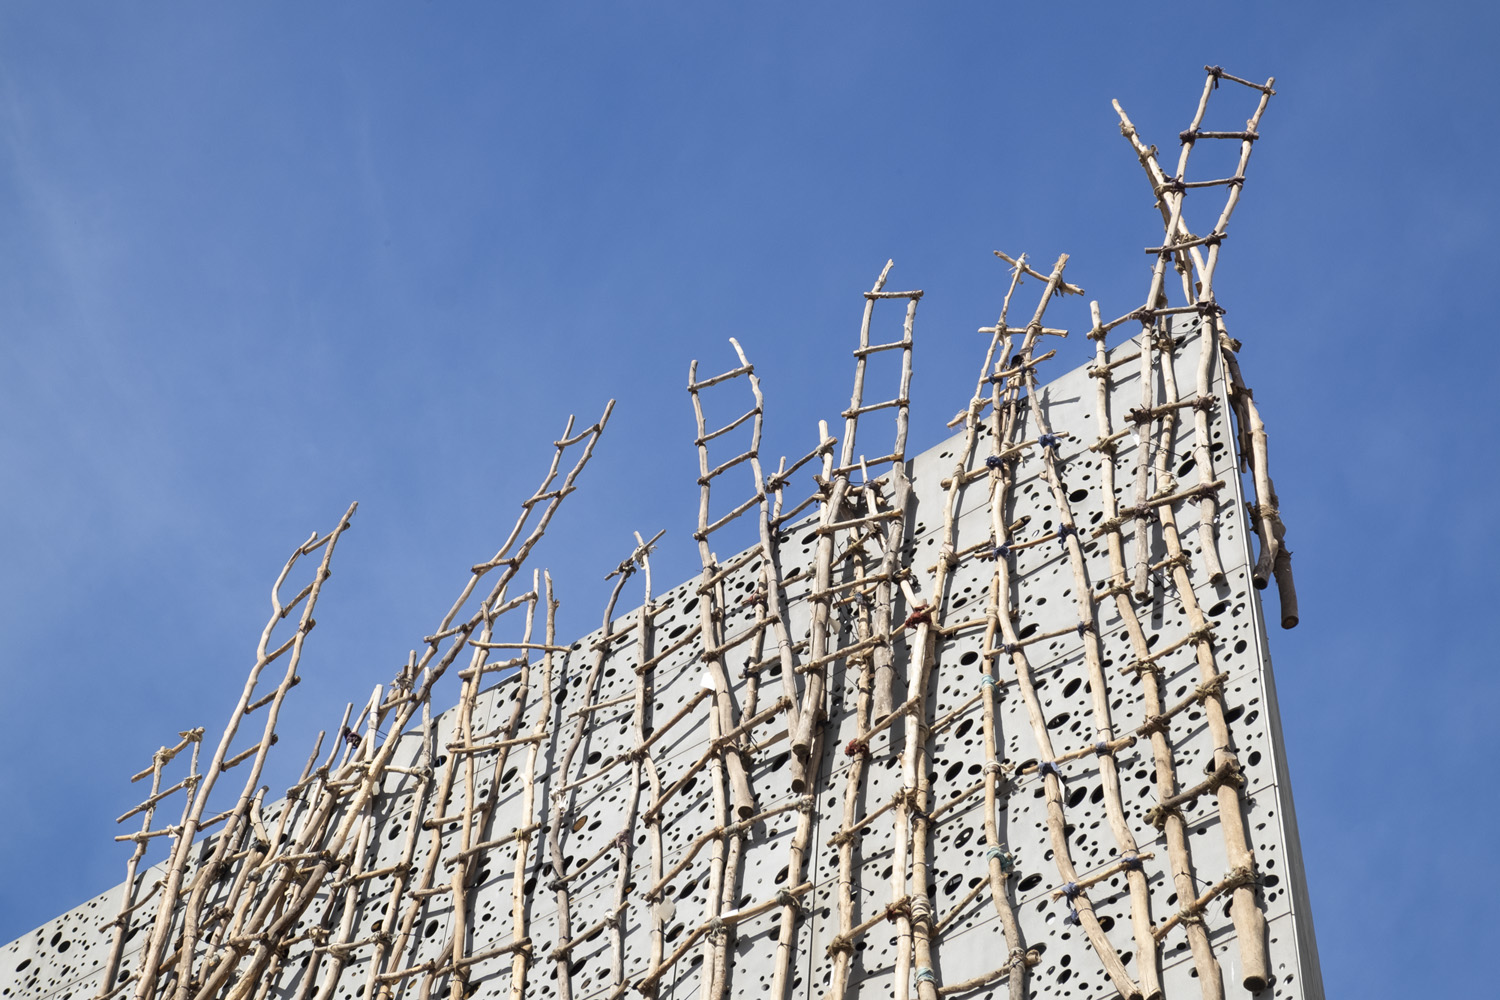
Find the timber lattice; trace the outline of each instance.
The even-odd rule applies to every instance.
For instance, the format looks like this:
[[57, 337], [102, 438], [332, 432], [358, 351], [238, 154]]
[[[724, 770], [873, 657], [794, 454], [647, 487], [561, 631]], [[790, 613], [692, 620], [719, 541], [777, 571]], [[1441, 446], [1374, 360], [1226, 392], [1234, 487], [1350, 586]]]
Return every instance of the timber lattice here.
[[[1276, 582], [1284, 628], [1297, 624], [1296, 598], [1261, 417], [1243, 379], [1214, 289], [1217, 267], [1272, 88], [1211, 69], [1170, 175], [1116, 102], [1122, 130], [1145, 170], [1165, 223], [1144, 302], [1109, 322], [1090, 304], [1093, 364], [1045, 384], [1037, 378], [1055, 301], [1084, 291], [1064, 279], [1067, 254], [1044, 270], [1007, 253], [1008, 284], [955, 437], [918, 457], [906, 455], [919, 290], [889, 290], [890, 263], [864, 295], [851, 398], [838, 436], [824, 423], [808, 453], [763, 467], [764, 399], [754, 365], [736, 340], [730, 369], [687, 379], [699, 457], [698, 580], [654, 593], [649, 541], [640, 534], [618, 567], [599, 630], [577, 642], [558, 641], [554, 582], [527, 559], [582, 474], [611, 417], [562, 431], [548, 470], [495, 555], [471, 568], [452, 607], [398, 673], [318, 738], [297, 783], [277, 802], [259, 782], [283, 702], [297, 682], [319, 597], [355, 509], [293, 551], [273, 590], [273, 607], [240, 699], [222, 731], [187, 730], [132, 779], [150, 783], [135, 818], [124, 886], [64, 918], [56, 935], [11, 944], [0, 979], [9, 996], [120, 998], [453, 998], [790, 997], [1103, 996], [1320, 996], [1256, 589]], [[1244, 129], [1205, 131], [1206, 110], [1222, 83], [1255, 95]], [[1233, 176], [1189, 181], [1189, 154], [1212, 140], [1240, 144]], [[1200, 237], [1187, 224], [1188, 194], [1223, 190], [1214, 226]], [[70, 961], [45, 949], [85, 930], [95, 936]], [[434, 685], [453, 674], [457, 706], [435, 710]], [[631, 583], [643, 584], [637, 609], [616, 610]], [[715, 545], [733, 537], [750, 546], [722, 560]], [[161, 842], [168, 860], [143, 868], [148, 847]], [[1111, 349], [1108, 335], [1122, 326], [1136, 335]]]

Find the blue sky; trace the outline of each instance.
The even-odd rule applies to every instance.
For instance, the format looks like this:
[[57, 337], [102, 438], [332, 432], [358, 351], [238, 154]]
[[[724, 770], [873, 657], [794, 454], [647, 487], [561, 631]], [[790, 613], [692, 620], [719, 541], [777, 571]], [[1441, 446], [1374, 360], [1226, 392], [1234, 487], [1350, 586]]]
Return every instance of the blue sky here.
[[[126, 779], [181, 728], [222, 726], [264, 623], [267, 587], [291, 549], [358, 499], [269, 775], [274, 789], [293, 780], [310, 737], [391, 672], [446, 608], [470, 564], [493, 553], [569, 411], [591, 420], [611, 396], [621, 401], [597, 458], [538, 555], [557, 576], [565, 633], [591, 629], [632, 530], [669, 532], [655, 566], [664, 584], [696, 570], [693, 424], [684, 387], [689, 358], [728, 368], [728, 335], [743, 342], [767, 387], [767, 452], [801, 454], [845, 403], [861, 296], [888, 256], [899, 287], [921, 287], [912, 443], [932, 445], [967, 396], [1005, 277], [991, 250], [1073, 255], [1068, 274], [1115, 316], [1140, 303], [1160, 220], [1108, 103], [1119, 97], [1150, 141], [1175, 147], [1208, 64], [1278, 83], [1220, 272], [1219, 294], [1266, 421], [1302, 597], [1302, 626], [1271, 636], [1325, 979], [1332, 995], [1480, 995], [1494, 988], [1478, 959], [1500, 947], [1487, 899], [1496, 890], [1493, 629], [1497, 417], [1494, 334], [1497, 14], [1482, 4], [1077, 5], [1052, 13], [1042, 5], [407, 4], [13, 4], [0, 9], [0, 671], [4, 694], [0, 939], [8, 941], [123, 877], [113, 818], [140, 798]], [[1060, 346], [1057, 373], [1083, 362], [1090, 347], [1078, 336]], [[1236, 127], [1245, 95], [1217, 105]]]

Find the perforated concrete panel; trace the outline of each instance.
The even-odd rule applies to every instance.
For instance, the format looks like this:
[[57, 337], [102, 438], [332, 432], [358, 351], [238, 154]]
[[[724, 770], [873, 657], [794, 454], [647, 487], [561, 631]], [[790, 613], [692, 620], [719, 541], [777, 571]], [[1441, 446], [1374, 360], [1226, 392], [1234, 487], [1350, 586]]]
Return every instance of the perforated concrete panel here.
[[[1147, 919], [1163, 932], [1154, 965], [1164, 997], [1206, 995], [1187, 929], [1201, 926], [1229, 996], [1245, 995], [1242, 944], [1230, 907], [1235, 886], [1212, 892], [1233, 870], [1218, 786], [1179, 806], [1198, 906], [1178, 893], [1166, 834], [1147, 814], [1161, 802], [1139, 655], [1113, 596], [1091, 598], [1093, 629], [1081, 629], [1075, 576], [1054, 493], [1044, 477], [1044, 448], [1022, 449], [999, 521], [1016, 528], [1008, 551], [1010, 617], [1024, 651], [1056, 763], [1045, 766], [1012, 651], [988, 652], [986, 620], [996, 573], [989, 456], [999, 451], [987, 422], [967, 454], [963, 432], [906, 463], [914, 489], [900, 561], [919, 595], [944, 551], [945, 483], [960, 462], [978, 474], [958, 494], [954, 562], [934, 626], [932, 668], [918, 727], [901, 720], [871, 737], [856, 717], [862, 656], [832, 658], [814, 785], [796, 793], [786, 711], [768, 711], [784, 696], [801, 700], [808, 677], [784, 674], [773, 631], [722, 654], [736, 721], [765, 717], [737, 737], [754, 803], [747, 829], [713, 834], [734, 807], [723, 754], [711, 753], [713, 696], [701, 697], [706, 675], [698, 578], [655, 597], [649, 617], [641, 608], [616, 615], [600, 662], [601, 628], [552, 658], [552, 700], [543, 703], [542, 660], [534, 654], [516, 736], [542, 731], [531, 815], [523, 815], [526, 743], [474, 755], [478, 797], [501, 767], [494, 816], [472, 843], [537, 825], [534, 835], [480, 852], [469, 876], [462, 953], [486, 957], [467, 966], [462, 995], [508, 995], [518, 964], [510, 947], [526, 938], [525, 995], [583, 999], [650, 992], [662, 998], [769, 997], [781, 968], [787, 997], [828, 995], [841, 944], [850, 956], [845, 996], [888, 998], [902, 981], [911, 996], [1005, 997], [1017, 978], [1025, 997], [1106, 998], [1121, 992], [1086, 924], [1092, 919], [1133, 984], [1148, 982], [1126, 881], [1137, 864], [1148, 886]], [[1128, 558], [1139, 530], [1149, 535], [1150, 593], [1133, 608], [1156, 659], [1163, 706], [1189, 701], [1204, 680], [1203, 655], [1217, 672], [1232, 745], [1216, 748], [1203, 701], [1189, 703], [1164, 724], [1178, 790], [1211, 778], [1217, 750], [1234, 754], [1244, 829], [1254, 856], [1248, 884], [1263, 921], [1270, 980], [1255, 997], [1322, 997], [1260, 598], [1251, 583], [1251, 542], [1223, 371], [1216, 360], [1206, 412], [1224, 581], [1206, 579], [1196, 499], [1176, 504], [1193, 597], [1213, 626], [1208, 649], [1201, 649], [1159, 522], [1128, 517], [1120, 536]], [[242, 996], [317, 997], [334, 947], [346, 961], [328, 996], [362, 997], [409, 826], [442, 814], [442, 858], [458, 853], [464, 773], [443, 809], [416, 803], [423, 768], [447, 766], [446, 748], [462, 741], [455, 708], [437, 719], [433, 761], [416, 726], [402, 734], [368, 818], [355, 832], [371, 879], [329, 883], [285, 938], [272, 970]], [[121, 891], [115, 888], [0, 951], [0, 997], [83, 998], [111, 992], [100, 981]], [[1107, 517], [1094, 376], [1080, 368], [1038, 389], [1081, 548], [1083, 571], [1096, 594], [1113, 580], [1105, 539], [1091, 534]], [[874, 814], [905, 795], [902, 757], [909, 731], [926, 740], [929, 878], [897, 899], [891, 877], [914, 827], [912, 812], [888, 807], [854, 837], [849, 926], [873, 925], [840, 940], [839, 845], [851, 769], [862, 762], [855, 815]], [[451, 892], [426, 894], [406, 949], [375, 971], [417, 970], [386, 985], [395, 997], [447, 994], [455, 978], [445, 959], [456, 922]], [[790, 641], [809, 638], [819, 519], [818, 510], [777, 532]], [[1120, 796], [1139, 859], [1122, 851], [1110, 821], [1086, 646], [1097, 638], [1115, 744]], [[717, 635], [733, 637], [764, 625], [762, 557], [724, 576]], [[474, 701], [472, 743], [503, 737], [522, 685], [513, 670]], [[891, 644], [897, 703], [906, 693], [921, 609], [897, 593]], [[1194, 385], [1201, 321], [1180, 315], [1167, 322], [1179, 386]], [[1055, 855], [1046, 788], [1052, 774], [1078, 886], [1103, 871], [1108, 877], [1071, 892]], [[115, 985], [125, 997], [155, 910], [150, 900], [134, 911]], [[1175, 425], [1170, 474], [1185, 487], [1197, 483], [1191, 409]], [[1121, 365], [1108, 382], [1115, 428], [1142, 397], [1137, 366]], [[648, 748], [659, 784], [640, 773], [635, 698], [644, 691], [647, 735], [698, 702]], [[1131, 505], [1138, 442], [1127, 434], [1115, 451], [1119, 505]], [[858, 603], [833, 608], [829, 649], [857, 646]], [[993, 676], [995, 762], [986, 770], [984, 678]], [[898, 955], [912, 926], [926, 921], [931, 958]], [[1031, 441], [1047, 431], [1020, 405], [1008, 443]], [[994, 777], [999, 846], [986, 841], [984, 782]], [[261, 810], [266, 829], [309, 804], [281, 800]], [[522, 928], [513, 921], [515, 859], [524, 844]], [[234, 891], [233, 867], [213, 882], [207, 913]], [[686, 774], [695, 774], [661, 804], [658, 856], [648, 810]], [[696, 844], [698, 854], [653, 894], [653, 871], [671, 871]], [[839, 573], [853, 574], [849, 533], [837, 537]], [[1021, 955], [1006, 941], [1000, 912], [1014, 910]], [[434, 845], [421, 835], [411, 862], [420, 871]], [[991, 897], [991, 865], [1004, 866], [1002, 900]], [[799, 823], [807, 826], [805, 864], [793, 857]], [[704, 972], [718, 954], [726, 958], [718, 986]], [[143, 892], [163, 876], [160, 866], [139, 876]], [[1115, 347], [1112, 359], [1139, 351], [1139, 339]], [[353, 931], [341, 932], [345, 906], [354, 906]], [[214, 842], [211, 833], [192, 857], [200, 863]]]

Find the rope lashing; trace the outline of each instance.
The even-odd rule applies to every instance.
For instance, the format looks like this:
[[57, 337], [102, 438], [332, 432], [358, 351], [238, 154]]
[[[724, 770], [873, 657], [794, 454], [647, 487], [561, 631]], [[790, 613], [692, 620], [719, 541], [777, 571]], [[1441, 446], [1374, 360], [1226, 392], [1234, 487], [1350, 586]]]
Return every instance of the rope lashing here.
[[1005, 466], [1006, 459], [998, 455], [992, 455], [985, 458], [985, 467], [990, 470], [1000, 470]]
[[1060, 443], [1061, 439], [1057, 434], [1050, 432], [1045, 432], [1040, 434], [1037, 440], [1038, 446], [1044, 449], [1052, 448], [1053, 449], [1057, 448]]
[[741, 608], [757, 605], [766, 605], [768, 601], [768, 593], [763, 587], [757, 589], [738, 602], [736, 606]]
[[796, 909], [800, 909], [798, 902], [796, 897], [786, 890], [779, 890], [776, 895], [776, 900], [779, 905]]
[[911, 612], [902, 624], [903, 629], [910, 628], [922, 624], [930, 624], [932, 612], [926, 605], [921, 605]]
[[986, 852], [987, 860], [999, 859], [1001, 872], [1007, 875], [1013, 873], [1015, 869], [1015, 859], [1013, 854], [1007, 850], [1004, 845], [990, 846]]
[[1213, 80], [1213, 89], [1217, 90], [1219, 88], [1220, 80], [1224, 73], [1222, 67], [1216, 65], [1214, 66], [1206, 67], [1207, 71]]
[[1075, 899], [1082, 893], [1082, 889], [1077, 882], [1071, 881], [1061, 887], [1062, 893], [1070, 902]]
[[1011, 543], [1005, 542], [996, 546], [993, 551], [993, 556], [997, 561], [1008, 557], [1011, 551]]
[[846, 745], [844, 751], [846, 756], [850, 757], [861, 756], [868, 756], [870, 752], [870, 748], [867, 741], [856, 738], [850, 740]]
[[1134, 853], [1123, 855], [1120, 862], [1123, 867], [1128, 870], [1140, 871], [1144, 871], [1144, 864], [1141, 858]]
[[913, 919], [930, 918], [933, 912], [931, 900], [924, 894], [910, 896], [909, 902], [910, 915]]
[[358, 747], [363, 740], [359, 733], [347, 727], [343, 728], [341, 735], [344, 741], [352, 747]]
[[1085, 622], [1080, 622], [1077, 627], [1077, 630], [1080, 637], [1085, 636], [1089, 628], [1089, 623]]
[[1076, 532], [1076, 528], [1071, 525], [1061, 523], [1055, 528], [1056, 540], [1061, 544], [1065, 544], [1067, 536]]
[[1005, 766], [998, 761], [991, 760], [984, 763], [982, 771], [985, 775], [994, 774], [999, 775], [1003, 775]]
[[925, 967], [917, 967], [915, 971], [915, 981], [919, 983], [924, 982], [936, 983], [936, 977], [932, 969]]
[[1110, 744], [1106, 741], [1101, 740], [1094, 743], [1094, 751], [1096, 755], [1103, 756], [1110, 754], [1111, 750]]
[[995, 676], [988, 674], [984, 674], [981, 678], [980, 682], [981, 688], [986, 687], [991, 687], [996, 686], [997, 682]]
[[1037, 765], [1038, 773], [1043, 774], [1051, 773], [1060, 780], [1062, 779], [1062, 773], [1057, 763], [1053, 761], [1042, 761]]

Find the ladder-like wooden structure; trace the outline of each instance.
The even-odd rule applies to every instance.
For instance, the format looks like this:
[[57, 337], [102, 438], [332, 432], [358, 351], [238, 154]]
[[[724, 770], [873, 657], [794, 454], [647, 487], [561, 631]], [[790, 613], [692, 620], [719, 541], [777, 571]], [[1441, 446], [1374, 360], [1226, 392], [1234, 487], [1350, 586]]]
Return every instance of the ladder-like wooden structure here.
[[[1269, 682], [1244, 602], [1275, 579], [1285, 628], [1298, 620], [1289, 549], [1267, 465], [1266, 428], [1240, 373], [1214, 284], [1272, 88], [1211, 68], [1171, 174], [1116, 102], [1122, 130], [1147, 173], [1165, 224], [1143, 303], [1109, 322], [1090, 304], [1092, 412], [1081, 422], [1037, 375], [1065, 328], [1045, 325], [1054, 303], [1084, 291], [1065, 280], [1066, 253], [1045, 270], [1002, 252], [1008, 280], [969, 401], [937, 459], [907, 455], [918, 291], [889, 291], [890, 262], [864, 294], [850, 401], [838, 437], [821, 424], [813, 449], [768, 473], [761, 458], [766, 403], [754, 365], [734, 338], [732, 367], [688, 382], [699, 459], [698, 580], [654, 594], [649, 557], [663, 535], [635, 536], [592, 637], [559, 641], [553, 579], [527, 560], [588, 463], [611, 415], [557, 440], [549, 469], [495, 555], [472, 567], [452, 607], [401, 668], [316, 742], [299, 779], [277, 803], [259, 783], [285, 698], [300, 679], [316, 606], [356, 507], [294, 550], [272, 589], [272, 610], [243, 691], [215, 743], [198, 727], [153, 755], [147, 797], [119, 820], [140, 818], [118, 903], [89, 995], [95, 1000], [511, 996], [587, 1000], [624, 995], [955, 998], [1004, 988], [1012, 1000], [1075, 974], [1099, 996], [1174, 996], [1185, 961], [1204, 1000], [1278, 984], [1269, 870], [1257, 861], [1259, 750], [1242, 759], [1246, 732], [1260, 740], [1273, 708], [1246, 709], [1241, 688]], [[1257, 100], [1244, 129], [1207, 131], [1208, 103], [1222, 84], [1250, 90]], [[1212, 140], [1240, 143], [1232, 177], [1189, 180], [1189, 154]], [[1183, 212], [1189, 191], [1226, 193], [1212, 230], [1196, 236]], [[1247, 472], [1259, 557], [1239, 561], [1237, 495]], [[877, 342], [874, 319], [900, 304], [900, 337]], [[617, 604], [638, 572], [645, 583], [639, 608], [620, 614]], [[984, 925], [996, 942], [978, 958], [960, 936]], [[453, 675], [457, 705], [436, 711], [434, 685]], [[1111, 350], [1108, 335], [1123, 326], [1136, 336]], [[151, 846], [165, 845], [165, 862], [142, 867]], [[1078, 941], [1076, 965], [1051, 959]], [[1295, 829], [1271, 846], [1295, 854]], [[1180, 389], [1178, 359], [1195, 373]]]

